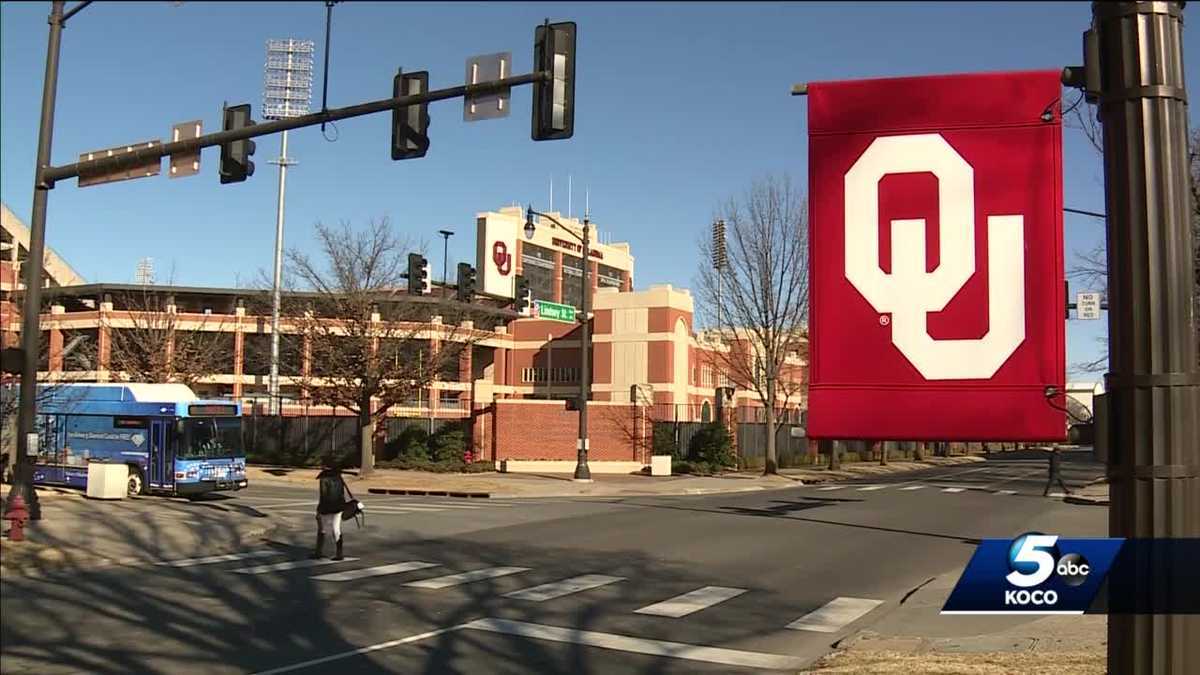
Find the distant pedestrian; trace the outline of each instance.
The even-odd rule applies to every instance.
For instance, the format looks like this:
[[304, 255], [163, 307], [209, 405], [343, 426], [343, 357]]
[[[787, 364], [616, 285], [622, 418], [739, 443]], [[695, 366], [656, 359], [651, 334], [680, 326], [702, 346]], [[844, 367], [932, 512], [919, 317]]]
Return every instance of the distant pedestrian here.
[[1061, 474], [1061, 458], [1060, 451], [1056, 446], [1049, 449], [1049, 457], [1048, 480], [1044, 490], [1043, 496], [1048, 496], [1052, 485], [1056, 482], [1065, 494], [1070, 494], [1070, 490], [1065, 483]]
[[324, 544], [326, 535], [330, 535], [335, 543], [335, 554], [332, 559], [338, 561], [343, 560], [343, 541], [341, 527], [344, 512], [348, 503], [347, 496], [349, 492], [342, 475], [332, 458], [324, 457], [322, 463], [322, 469], [316, 478], [319, 482], [319, 502], [317, 506], [318, 533], [316, 547], [311, 557], [315, 559], [324, 556]]

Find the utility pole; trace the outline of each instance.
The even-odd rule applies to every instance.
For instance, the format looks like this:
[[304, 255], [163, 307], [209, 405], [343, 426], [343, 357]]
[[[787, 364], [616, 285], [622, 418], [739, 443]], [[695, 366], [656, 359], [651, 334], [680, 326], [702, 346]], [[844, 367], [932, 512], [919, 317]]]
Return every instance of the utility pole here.
[[574, 473], [574, 481], [591, 482], [588, 460], [589, 442], [587, 408], [590, 390], [590, 366], [589, 351], [591, 346], [589, 317], [591, 304], [590, 271], [590, 221], [586, 208], [582, 226], [582, 237], [565, 226], [555, 218], [527, 207], [526, 222], [523, 230], [528, 238], [533, 238], [535, 231], [534, 215], [544, 218], [580, 242], [582, 249], [582, 263], [581, 314], [579, 318], [581, 326], [581, 364], [578, 408], [579, 410], [577, 448], [577, 466]]
[[[64, 0], [54, 0], [48, 20], [49, 33], [35, 174], [28, 254], [24, 268], [25, 285], [22, 312], [22, 347], [24, 351], [22, 361], [18, 418], [17, 449], [13, 471], [13, 481], [8, 500], [19, 494], [28, 502], [32, 519], [40, 519], [40, 513], [36, 493], [32, 488], [32, 474], [29, 459], [28, 435], [34, 430], [34, 418], [36, 409], [37, 377], [41, 341], [40, 330], [40, 312], [44, 257], [44, 245], [49, 185], [44, 182], [43, 171], [50, 165], [62, 29], [68, 16], [64, 16]], [[72, 9], [72, 15], [88, 3]]]
[[580, 386], [578, 447], [577, 452], [577, 466], [573, 476], [576, 481], [591, 481], [588, 459], [589, 442], [588, 423], [588, 402], [590, 386], [590, 363], [589, 352], [591, 347], [589, 314], [591, 303], [589, 234], [590, 230], [589, 215], [585, 212], [582, 233], [582, 245], [583, 267], [582, 274], [581, 359], [581, 379]]
[[[1105, 169], [1109, 290], [1110, 371], [1105, 378], [1111, 409], [1108, 433], [1110, 494], [1109, 529], [1111, 537], [1171, 539], [1200, 537], [1200, 404], [1200, 386], [1193, 319], [1194, 268], [1189, 213], [1186, 95], [1182, 51], [1182, 2], [1094, 2], [1092, 30], [1085, 34], [1085, 63], [1082, 73], [1063, 73], [1072, 85], [1082, 84], [1089, 98], [1097, 98], [1102, 125]], [[1200, 615], [1111, 614], [1108, 618], [1108, 672], [1175, 675], [1200, 672]], [[1141, 597], [1166, 597], [1183, 577], [1148, 556], [1135, 562], [1138, 577], [1131, 591]]]

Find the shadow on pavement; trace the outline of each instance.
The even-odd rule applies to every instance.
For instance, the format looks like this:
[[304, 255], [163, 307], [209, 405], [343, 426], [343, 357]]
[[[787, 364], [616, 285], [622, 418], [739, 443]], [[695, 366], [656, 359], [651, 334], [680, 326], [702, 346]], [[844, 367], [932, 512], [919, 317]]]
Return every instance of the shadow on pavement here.
[[[604, 554], [528, 543], [489, 544], [467, 539], [422, 540], [399, 531], [366, 536], [352, 528], [346, 532], [347, 554], [364, 558], [356, 562], [262, 574], [238, 574], [234, 569], [307, 557], [307, 532], [266, 542], [243, 538], [219, 503], [140, 499], [122, 503], [77, 502], [77, 506], [48, 510], [45, 518], [88, 517], [87, 540], [118, 539], [145, 559], [180, 559], [250, 549], [273, 550], [280, 555], [185, 567], [140, 564], [93, 569], [75, 537], [42, 526], [37, 541], [61, 549], [67, 560], [36, 570], [38, 576], [6, 576], [2, 581], [0, 642], [4, 673], [204, 673], [257, 672], [323, 658], [366, 646], [488, 617], [712, 645], [731, 645], [758, 637], [797, 610], [766, 593], [737, 611], [704, 618], [702, 631], [681, 635], [672, 620], [634, 615], [631, 610], [714, 581], [683, 565], [657, 560], [635, 550]], [[705, 663], [629, 655], [610, 651], [472, 630], [455, 630], [406, 646], [337, 660], [303, 669], [303, 673], [396, 672], [408, 673], [491, 672], [586, 673], [610, 671], [617, 658], [643, 673], [730, 672]], [[540, 603], [503, 598], [507, 591], [596, 572], [628, 580], [580, 595], [585, 598]], [[410, 580], [495, 566], [531, 567], [527, 572], [436, 591], [402, 587]], [[427, 561], [439, 565], [416, 574], [383, 576], [340, 583], [313, 579], [316, 574], [411, 560]], [[194, 542], [186, 547], [177, 534], [186, 519]], [[752, 579], [736, 584], [752, 589]]]

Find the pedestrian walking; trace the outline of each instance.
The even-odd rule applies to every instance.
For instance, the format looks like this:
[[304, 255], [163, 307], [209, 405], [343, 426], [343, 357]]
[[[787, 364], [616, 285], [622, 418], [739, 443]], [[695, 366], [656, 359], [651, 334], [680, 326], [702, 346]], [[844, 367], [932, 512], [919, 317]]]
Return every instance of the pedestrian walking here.
[[1065, 483], [1061, 474], [1061, 458], [1060, 451], [1056, 446], [1049, 449], [1049, 457], [1048, 480], [1044, 490], [1043, 496], [1048, 496], [1052, 485], [1056, 482], [1065, 494], [1070, 494], [1070, 490]]
[[324, 457], [322, 463], [322, 469], [316, 478], [319, 482], [319, 502], [317, 506], [318, 530], [316, 548], [311, 557], [315, 559], [323, 557], [326, 534], [331, 536], [335, 546], [335, 554], [332, 559], [338, 561], [344, 559], [341, 525], [344, 512], [348, 504], [347, 496], [349, 492], [340, 470], [336, 466], [332, 458]]

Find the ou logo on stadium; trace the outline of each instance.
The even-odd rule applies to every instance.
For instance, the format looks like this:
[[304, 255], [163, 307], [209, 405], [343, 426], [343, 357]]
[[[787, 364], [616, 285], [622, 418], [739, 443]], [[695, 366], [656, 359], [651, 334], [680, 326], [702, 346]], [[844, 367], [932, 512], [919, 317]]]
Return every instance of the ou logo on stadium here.
[[[1024, 217], [1020, 214], [987, 215], [988, 295], [988, 331], [983, 337], [970, 339], [934, 339], [928, 332], [928, 313], [942, 311], [976, 272], [974, 169], [939, 133], [877, 137], [845, 175], [845, 276], [879, 314], [891, 314], [891, 342], [927, 380], [990, 379], [1025, 339], [1024, 250]], [[892, 271], [886, 274], [879, 265], [879, 181], [888, 174], [931, 172], [938, 180], [938, 210], [940, 263], [933, 272], [926, 272], [925, 219], [891, 219]]]

